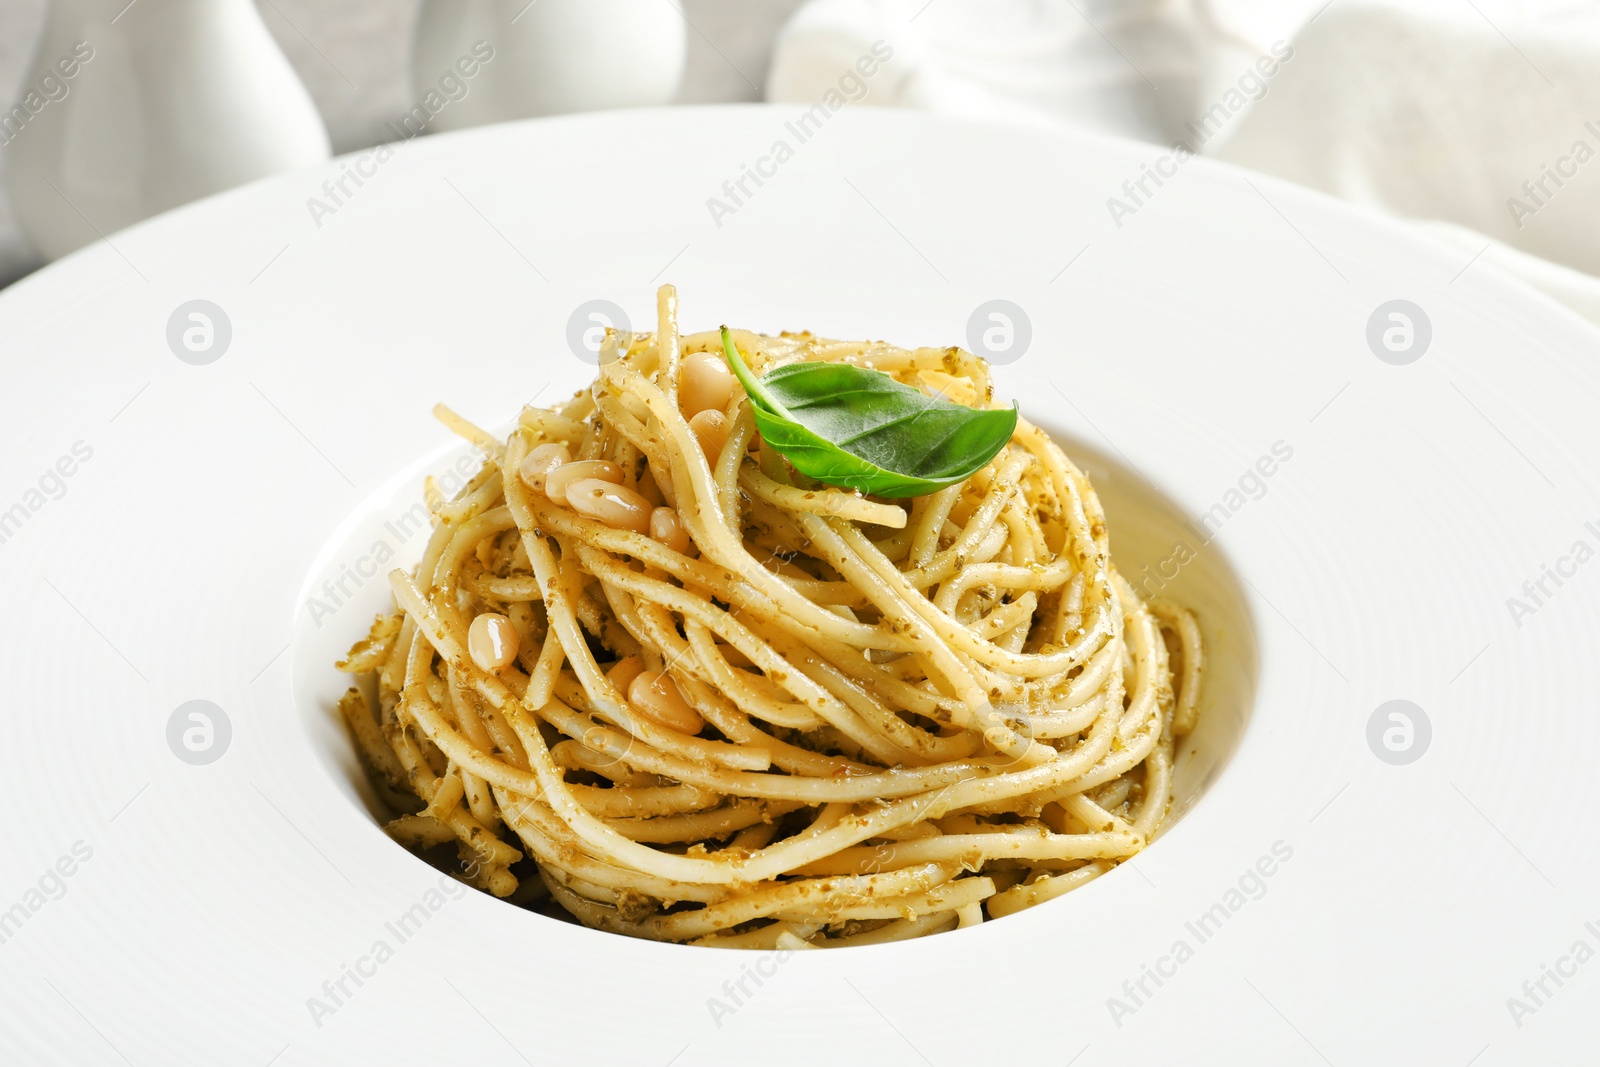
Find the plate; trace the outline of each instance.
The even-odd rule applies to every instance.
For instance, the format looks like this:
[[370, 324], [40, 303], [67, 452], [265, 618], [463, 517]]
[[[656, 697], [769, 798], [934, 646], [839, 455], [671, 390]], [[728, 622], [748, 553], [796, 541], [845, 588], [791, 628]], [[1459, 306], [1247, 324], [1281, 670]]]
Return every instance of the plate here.
[[[605, 114], [466, 131], [252, 185], [116, 234], [0, 294], [5, 447], [0, 456], [4, 762], [6, 873], [0, 879], [0, 991], [12, 1007], [0, 1043], [7, 1062], [221, 1062], [950, 1063], [1020, 1058], [1052, 1063], [1510, 1063], [1568, 1059], [1600, 1033], [1583, 991], [1600, 933], [1592, 663], [1600, 592], [1596, 333], [1550, 300], [1392, 223], [1265, 177], [1195, 159], [1126, 213], [1106, 204], [1163, 152], [1154, 146], [849, 108], [798, 135], [789, 108], [741, 107]], [[703, 951], [627, 940], [532, 915], [445, 881], [378, 831], [326, 707], [328, 653], [346, 644], [382, 593], [379, 541], [403, 557], [417, 471], [447, 469], [460, 453], [428, 413], [437, 400], [493, 426], [593, 375], [570, 339], [606, 315], [649, 329], [656, 284], [676, 283], [687, 323], [995, 348], [1000, 389], [1065, 441], [1106, 495], [1118, 564], [1150, 590], [1198, 600], [1224, 662], [1180, 788], [1181, 817], [1137, 859], [1056, 902], [979, 927], [906, 944], [787, 956]]]

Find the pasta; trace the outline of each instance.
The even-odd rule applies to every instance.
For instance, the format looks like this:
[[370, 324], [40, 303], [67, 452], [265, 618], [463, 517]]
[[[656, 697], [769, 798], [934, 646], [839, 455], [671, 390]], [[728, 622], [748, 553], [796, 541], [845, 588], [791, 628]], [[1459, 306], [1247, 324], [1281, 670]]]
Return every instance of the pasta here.
[[[1194, 727], [1203, 664], [1200, 631], [1189, 612], [1166, 602], [1143, 603], [1111, 563], [1103, 512], [1089, 481], [1039, 429], [1020, 419], [1009, 443], [972, 477], [921, 497], [887, 501], [806, 480], [758, 435], [745, 392], [725, 376], [715, 332], [679, 335], [675, 291], [665, 286], [655, 334], [608, 334], [595, 386], [552, 409], [527, 408], [504, 441], [441, 407], [439, 417], [485, 455], [480, 471], [452, 500], [425, 485], [435, 527], [418, 567], [390, 574], [396, 604], [338, 666], [364, 679], [339, 705], [369, 777], [395, 813], [387, 832], [487, 892], [604, 930], [658, 940], [731, 947], [837, 947], [923, 936], [1010, 914], [1081, 886], [1142, 849], [1169, 808], [1174, 739]], [[757, 373], [800, 360], [851, 362], [967, 406], [995, 406], [987, 364], [963, 351], [732, 332]]]

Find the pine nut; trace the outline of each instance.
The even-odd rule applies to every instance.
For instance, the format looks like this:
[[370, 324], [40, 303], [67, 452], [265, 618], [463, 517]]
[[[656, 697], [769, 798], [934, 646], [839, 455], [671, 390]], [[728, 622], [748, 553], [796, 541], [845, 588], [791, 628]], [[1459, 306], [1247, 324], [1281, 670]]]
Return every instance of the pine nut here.
[[606, 677], [620, 694], [626, 694], [634, 680], [644, 669], [643, 659], [636, 655], [630, 655], [619, 660], [607, 670]]
[[618, 484], [623, 481], [622, 470], [614, 463], [602, 460], [585, 460], [566, 463], [550, 471], [545, 478], [545, 494], [552, 502], [562, 506], [568, 504], [566, 490], [572, 482], [582, 479], [596, 479]]
[[713, 352], [697, 352], [683, 356], [679, 377], [679, 390], [680, 408], [686, 417], [692, 417], [706, 410], [722, 411], [727, 405], [733, 391], [734, 379], [723, 358]]
[[565, 485], [565, 495], [568, 506], [579, 514], [596, 520], [616, 529], [631, 530], [642, 534], [649, 532], [652, 508], [649, 501], [635, 490], [598, 478], [582, 478]]
[[519, 476], [524, 483], [536, 491], [542, 491], [545, 477], [556, 468], [571, 462], [571, 454], [566, 445], [558, 443], [546, 443], [535, 446], [522, 461], [518, 469]]
[[727, 440], [729, 432], [726, 418], [722, 411], [709, 409], [692, 416], [689, 423], [709, 461], [714, 464]]
[[665, 728], [691, 735], [698, 734], [705, 724], [702, 717], [688, 705], [675, 681], [666, 672], [644, 671], [634, 679], [628, 690], [628, 698], [633, 707], [651, 721]]
[[491, 672], [497, 672], [505, 668], [515, 659], [519, 644], [519, 635], [510, 620], [505, 615], [490, 612], [477, 615], [470, 623], [468, 635], [468, 649], [470, 657], [480, 669]]
[[649, 532], [651, 537], [675, 551], [681, 553], [686, 552], [690, 543], [690, 536], [675, 510], [669, 507], [657, 507], [651, 512]]

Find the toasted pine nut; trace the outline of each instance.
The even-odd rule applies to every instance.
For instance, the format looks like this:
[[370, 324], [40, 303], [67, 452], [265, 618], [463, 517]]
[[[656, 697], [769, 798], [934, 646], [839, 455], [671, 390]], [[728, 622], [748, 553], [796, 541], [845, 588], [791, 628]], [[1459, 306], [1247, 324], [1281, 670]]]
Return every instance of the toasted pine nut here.
[[632, 655], [623, 658], [616, 662], [606, 673], [607, 678], [620, 694], [626, 694], [634, 680], [644, 669], [643, 659], [636, 655]]
[[722, 411], [709, 409], [692, 416], [689, 423], [709, 461], [715, 463], [727, 439], [729, 431], [726, 419]]
[[550, 471], [545, 478], [545, 494], [554, 504], [567, 505], [566, 490], [571, 483], [580, 479], [597, 479], [612, 483], [621, 484], [623, 477], [621, 469], [614, 463], [602, 460], [586, 460], [566, 463]]
[[468, 649], [471, 658], [478, 667], [486, 671], [497, 672], [505, 668], [515, 659], [519, 644], [519, 635], [510, 620], [505, 615], [490, 612], [477, 615], [470, 623], [468, 635]]
[[680, 408], [687, 418], [708, 410], [722, 411], [726, 407], [733, 390], [734, 379], [723, 358], [713, 352], [697, 352], [683, 356], [679, 377]]
[[604, 523], [616, 529], [624, 529], [646, 534], [650, 527], [652, 509], [649, 501], [635, 490], [598, 478], [584, 478], [568, 483], [565, 488], [565, 495], [568, 506], [580, 514]]
[[688, 705], [675, 681], [666, 672], [644, 671], [633, 680], [628, 691], [628, 698], [631, 705], [649, 720], [665, 728], [691, 735], [698, 734], [705, 724], [702, 717]]
[[571, 454], [566, 445], [559, 443], [546, 443], [535, 446], [523, 460], [518, 469], [521, 480], [527, 485], [537, 491], [542, 491], [545, 477], [556, 468], [571, 462]]
[[690, 536], [675, 510], [669, 507], [657, 507], [651, 512], [649, 531], [651, 537], [677, 552], [681, 553], [687, 551], [690, 543]]

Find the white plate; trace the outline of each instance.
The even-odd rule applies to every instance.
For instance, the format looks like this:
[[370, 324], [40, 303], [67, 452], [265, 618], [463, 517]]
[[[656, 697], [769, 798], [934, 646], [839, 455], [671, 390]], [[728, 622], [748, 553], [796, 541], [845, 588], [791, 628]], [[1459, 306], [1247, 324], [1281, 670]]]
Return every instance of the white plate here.
[[[1146, 146], [852, 110], [833, 117], [720, 221], [706, 204], [792, 133], [786, 108], [630, 113], [523, 124], [416, 142], [369, 172], [317, 226], [306, 201], [355, 163], [253, 185], [119, 234], [0, 295], [0, 517], [13, 508], [0, 551], [5, 874], [0, 875], [0, 1056], [7, 1062], [140, 1063], [1079, 1063], [1570, 1063], [1600, 1035], [1590, 1004], [1600, 965], [1569, 957], [1577, 941], [1600, 948], [1593, 665], [1599, 520], [1596, 333], [1546, 300], [1388, 223], [1271, 180], [1195, 160], [1117, 228], [1105, 203], [1162, 152]], [[605, 297], [645, 327], [660, 279], [678, 284], [687, 321], [962, 345], [977, 305], [1001, 297], [1026, 309], [1033, 342], [999, 382], [1088, 463], [1113, 507], [1112, 547], [1127, 572], [1170, 557], [1185, 516], [1214, 532], [1168, 590], [1201, 601], [1226, 664], [1183, 789], [1200, 800], [1138, 859], [1056, 902], [982, 927], [907, 944], [778, 958], [641, 943], [555, 922], [472, 892], [426, 910], [438, 877], [375, 828], [322, 702], [338, 681], [324, 667], [381, 592], [361, 543], [450, 446], [427, 412], [437, 399], [490, 424], [590, 377], [564, 340], [575, 307]], [[223, 308], [233, 337], [215, 362], [192, 366], [168, 348], [168, 318], [196, 298]], [[1398, 298], [1424, 309], [1432, 344], [1408, 366], [1380, 360], [1366, 340], [1373, 311]], [[225, 754], [197, 767], [168, 748], [168, 720], [188, 700], [213, 701], [232, 726]], [[1422, 758], [1395, 766], [1368, 746], [1374, 710], [1392, 699], [1415, 702], [1432, 726]], [[1569, 571], [1529, 615], [1507, 607], [1548, 566]], [[369, 975], [317, 1018], [307, 1003], [358, 962]], [[307, 600], [351, 567], [332, 618]], [[403, 942], [389, 926], [420, 901], [427, 916]], [[1275, 446], [1293, 453], [1257, 483], [1247, 473]]]

